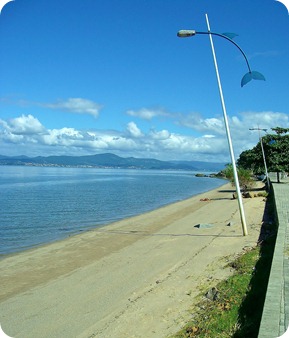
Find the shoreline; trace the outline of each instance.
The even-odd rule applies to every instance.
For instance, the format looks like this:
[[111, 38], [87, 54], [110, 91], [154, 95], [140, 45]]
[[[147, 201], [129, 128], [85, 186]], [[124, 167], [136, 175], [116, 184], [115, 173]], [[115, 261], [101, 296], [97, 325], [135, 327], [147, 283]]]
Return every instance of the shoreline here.
[[22, 248], [18, 251], [3, 253], [0, 254], [0, 261], [8, 257], [24, 253], [28, 251], [40, 248], [57, 242], [64, 241], [72, 237], [84, 234], [91, 231], [96, 231], [103, 228], [122, 221], [156, 211], [162, 208], [172, 205], [176, 203], [182, 202], [198, 196], [220, 188], [225, 185], [228, 184], [228, 180], [222, 179], [225, 183], [216, 188], [214, 188], [204, 192], [198, 193], [189, 197], [172, 202], [166, 203], [156, 208], [143, 212], [138, 213], [134, 215], [125, 217], [114, 221], [109, 221], [99, 224], [94, 225], [87, 229], [80, 229], [65, 236], [64, 234], [57, 239], [51, 241], [35, 244]]
[[[182, 200], [167, 204], [155, 209], [116, 221], [108, 223], [86, 230], [79, 230], [77, 233], [69, 235], [67, 237], [50, 242], [37, 244], [35, 246], [19, 251], [5, 254], [1, 254], [0, 261], [0, 268], [1, 266], [1, 262], [7, 259], [13, 259], [14, 257], [27, 256], [28, 260], [33, 253], [38, 254], [44, 252], [54, 252], [70, 244], [71, 241], [80, 241], [93, 236], [95, 234], [108, 233], [112, 234], [122, 230], [115, 230], [124, 227], [135, 222], [137, 223], [139, 218], [147, 218], [154, 217], [154, 214], [167, 211], [165, 209], [177, 209], [180, 205], [190, 203], [194, 204], [196, 209], [197, 207], [204, 204], [198, 200], [206, 197], [207, 195], [217, 193], [221, 189], [225, 187], [232, 190], [233, 194], [234, 188], [227, 181], [223, 185], [205, 192], [197, 194]], [[123, 234], [129, 233], [130, 234], [137, 234], [140, 236], [144, 236], [148, 235], [152, 232], [159, 230], [159, 228], [165, 227], [165, 223], [160, 226], [152, 226], [148, 229], [140, 231], [136, 230], [129, 230], [123, 231]], [[2, 299], [1, 289], [0, 292], [0, 303]], [[197, 202], [201, 203], [197, 206], [195, 205]], [[109, 254], [109, 252], [105, 252], [105, 254]], [[97, 258], [101, 258], [100, 254]]]
[[[31, 241], [28, 243], [23, 242], [23, 246], [20, 247], [13, 244], [7, 247], [3, 243], [3, 247], [0, 254], [0, 260], [5, 258], [8, 256], [28, 251], [29, 250], [34, 249], [60, 241], [64, 240], [68, 238], [82, 234], [88, 231], [92, 231], [96, 229], [105, 227], [125, 219], [141, 215], [158, 209], [193, 197], [211, 190], [217, 189], [226, 184], [227, 180], [219, 179], [219, 186], [211, 188], [204, 192], [197, 192], [196, 194], [183, 197], [176, 199], [172, 198], [172, 201], [163, 201], [157, 205], [153, 205], [157, 203], [155, 203], [140, 209], [133, 212], [128, 211], [122, 215], [122, 214], [110, 218], [104, 217], [103, 221], [99, 220], [95, 223], [91, 220], [88, 225], [82, 227], [81, 221], [79, 222], [78, 227], [72, 228], [68, 231], [60, 231], [56, 230], [56, 235], [50, 236], [46, 240], [42, 241]], [[5, 239], [5, 233], [4, 236]]]
[[[188, 307], [200, 286], [209, 283], [208, 276], [215, 276], [210, 281], [228, 274], [224, 260], [225, 256], [238, 254], [244, 246], [253, 246], [258, 240], [264, 208], [262, 197], [244, 200], [249, 236], [243, 237], [239, 217], [237, 201], [232, 199], [232, 187], [229, 182], [215, 189], [143, 214], [125, 219], [100, 228], [84, 232], [59, 241], [10, 255], [1, 261], [2, 281], [0, 315], [2, 328], [9, 335], [19, 337], [69, 337], [73, 336], [80, 337], [163, 337], [178, 330], [186, 315]], [[209, 223], [214, 225], [210, 228], [195, 228], [198, 223]], [[62, 314], [69, 310], [69, 317]], [[137, 328], [128, 322], [139, 324]], [[233, 222], [233, 226], [227, 226], [228, 222]], [[155, 334], [146, 330], [154, 330]], [[43, 334], [44, 326], [47, 331]]]

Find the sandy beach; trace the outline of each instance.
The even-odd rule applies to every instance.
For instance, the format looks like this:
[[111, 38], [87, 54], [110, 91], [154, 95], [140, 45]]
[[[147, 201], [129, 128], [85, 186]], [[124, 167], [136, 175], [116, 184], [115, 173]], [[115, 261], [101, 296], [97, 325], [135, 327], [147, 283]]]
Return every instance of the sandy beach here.
[[[163, 207], [154, 211], [130, 218], [50, 244], [7, 257], [0, 261], [1, 279], [0, 302], [0, 321], [2, 329], [11, 337], [32, 338], [98, 337], [103, 338], [162, 338], [174, 333], [184, 325], [191, 315], [188, 311], [198, 294], [216, 284], [218, 280], [226, 278], [232, 272], [225, 265], [246, 247], [255, 246], [258, 239], [265, 205], [263, 197], [257, 197], [243, 200], [249, 235], [243, 237], [237, 201], [232, 199], [232, 184], [227, 184], [222, 187], [186, 200]], [[199, 224], [210, 224], [210, 227], [195, 227]]]

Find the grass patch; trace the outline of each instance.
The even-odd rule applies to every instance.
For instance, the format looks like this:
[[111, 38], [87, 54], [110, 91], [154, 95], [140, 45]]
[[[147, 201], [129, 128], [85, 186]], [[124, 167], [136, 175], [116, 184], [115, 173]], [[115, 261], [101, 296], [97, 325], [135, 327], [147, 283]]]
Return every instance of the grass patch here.
[[234, 270], [234, 274], [226, 280], [220, 282], [215, 287], [208, 291], [207, 295], [202, 297], [201, 301], [192, 309], [192, 321], [187, 326], [170, 338], [185, 338], [194, 337], [205, 338], [220, 337], [224, 338], [228, 337], [237, 338], [256, 338], [258, 334], [271, 266], [276, 237], [276, 224], [269, 220], [274, 218], [274, 213], [272, 199], [270, 195], [266, 204], [262, 228], [258, 245], [256, 247], [246, 249], [239, 257], [229, 264]]
[[256, 195], [256, 197], [268, 197], [268, 192], [264, 191], [260, 191], [262, 192], [258, 192]]

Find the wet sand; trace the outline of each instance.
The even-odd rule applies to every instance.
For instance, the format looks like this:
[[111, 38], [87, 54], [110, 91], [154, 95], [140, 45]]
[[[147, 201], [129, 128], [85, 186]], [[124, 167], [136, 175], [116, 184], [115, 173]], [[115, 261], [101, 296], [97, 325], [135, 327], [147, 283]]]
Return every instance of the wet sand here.
[[[254, 246], [258, 240], [265, 205], [263, 197], [243, 199], [249, 236], [243, 237], [237, 201], [231, 199], [233, 189], [229, 183], [222, 187], [180, 202], [175, 203], [147, 213], [127, 219], [53, 243], [10, 256], [0, 261], [1, 276], [0, 307], [0, 321], [2, 328], [9, 336], [22, 338], [71, 337], [131, 338], [135, 337], [158, 338], [165, 337], [177, 331], [192, 316], [188, 311], [199, 292], [225, 278], [232, 272], [225, 267], [229, 259], [241, 252], [245, 246]], [[197, 228], [196, 224], [211, 224], [206, 228]], [[230, 221], [233, 225], [227, 226]]]

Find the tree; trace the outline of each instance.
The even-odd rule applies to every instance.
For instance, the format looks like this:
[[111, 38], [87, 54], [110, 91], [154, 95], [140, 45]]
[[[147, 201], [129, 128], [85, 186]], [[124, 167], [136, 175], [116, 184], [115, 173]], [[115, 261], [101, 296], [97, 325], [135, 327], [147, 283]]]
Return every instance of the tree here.
[[276, 128], [271, 128], [274, 132], [275, 130], [275, 133], [279, 135], [281, 134], [285, 134], [289, 132], [289, 128], [274, 127]]
[[240, 154], [239, 158], [237, 161], [237, 165], [242, 168], [250, 170], [255, 174], [262, 174], [264, 171], [264, 162], [263, 160], [261, 146], [259, 142], [253, 149], [244, 151]]
[[[274, 134], [267, 134], [262, 137], [263, 146], [265, 155], [268, 172], [289, 172], [289, 128], [276, 127], [271, 129], [276, 133]], [[259, 141], [257, 145], [253, 148], [251, 150], [247, 150], [241, 153], [237, 163], [241, 168], [252, 170], [254, 174], [258, 174], [265, 173], [264, 163], [260, 141]]]

